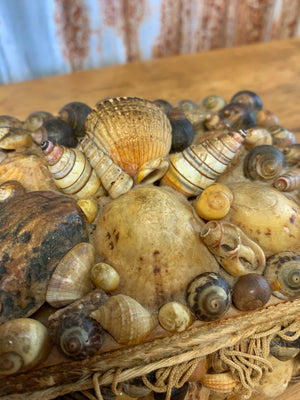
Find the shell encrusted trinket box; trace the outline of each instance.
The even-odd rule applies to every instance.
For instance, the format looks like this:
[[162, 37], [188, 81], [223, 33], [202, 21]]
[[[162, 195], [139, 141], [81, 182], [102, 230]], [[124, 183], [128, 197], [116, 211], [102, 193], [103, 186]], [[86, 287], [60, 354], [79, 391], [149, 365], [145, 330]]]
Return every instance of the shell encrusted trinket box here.
[[45, 111], [34, 111], [23, 122], [12, 116], [0, 115], [0, 400], [35, 399], [113, 399], [117, 397], [153, 400], [246, 400], [258, 395], [261, 400], [274, 398], [284, 392], [290, 382], [297, 381], [299, 375], [300, 327], [300, 147], [291, 131], [281, 125], [274, 112], [264, 109], [260, 96], [248, 90], [241, 90], [228, 103], [220, 96], [210, 95], [198, 103], [185, 99], [173, 105], [162, 99], [152, 101], [135, 97], [110, 98], [99, 101], [92, 109], [84, 103], [74, 102], [65, 105], [54, 115]]

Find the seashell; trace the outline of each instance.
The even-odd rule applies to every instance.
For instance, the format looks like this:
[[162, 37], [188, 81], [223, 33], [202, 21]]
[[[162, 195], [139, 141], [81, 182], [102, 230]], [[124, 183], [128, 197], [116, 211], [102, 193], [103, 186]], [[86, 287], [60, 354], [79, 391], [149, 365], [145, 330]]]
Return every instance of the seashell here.
[[296, 144], [296, 138], [293, 132], [279, 125], [275, 125], [267, 128], [270, 133], [272, 136], [273, 141], [273, 145], [280, 148], [284, 148], [291, 145]]
[[[173, 386], [171, 390], [170, 396], [170, 400], [184, 400], [188, 392], [189, 387], [189, 383], [187, 382], [185, 382], [182, 386], [178, 387], [179, 386]], [[159, 392], [153, 391], [153, 399], [156, 400], [164, 400], [168, 397], [167, 396], [166, 392]]]
[[116, 292], [131, 296], [149, 310], [156, 312], [160, 306], [174, 299], [180, 302], [184, 302], [184, 291], [187, 285], [197, 274], [211, 270], [217, 272], [220, 268], [215, 258], [199, 238], [199, 231], [203, 223], [196, 217], [192, 206], [181, 194], [170, 188], [151, 185], [135, 188], [112, 202], [106, 204], [96, 220], [96, 229], [93, 236], [93, 242], [99, 257], [116, 269], [120, 276], [120, 284]]
[[125, 344], [127, 345], [140, 343], [149, 335], [156, 325], [156, 318], [140, 304], [137, 301], [130, 297], [122, 294], [118, 294], [109, 298], [106, 303], [95, 311], [91, 312], [90, 316], [98, 321], [104, 329], [108, 331], [119, 344]]
[[272, 180], [279, 176], [283, 172], [285, 165], [285, 158], [283, 154], [280, 150], [275, 147], [271, 145], [261, 145], [253, 148], [245, 157], [243, 167], [244, 171], [244, 175], [248, 178], [252, 180], [260, 180], [267, 181]]
[[202, 100], [199, 106], [209, 112], [218, 112], [222, 110], [226, 105], [227, 104], [225, 100], [225, 99], [218, 95], [209, 95]]
[[202, 385], [211, 390], [216, 392], [227, 393], [234, 391], [234, 390], [236, 386], [236, 382], [231, 373], [229, 372], [224, 372], [222, 373], [214, 373], [205, 374], [203, 378], [201, 380]]
[[231, 130], [235, 130], [244, 129], [246, 130], [255, 126], [256, 126], [256, 117], [255, 113], [251, 108], [244, 104], [240, 103], [230, 103], [224, 107], [220, 112], [221, 121], [223, 118], [228, 126], [229, 125]]
[[252, 182], [237, 182], [228, 184], [234, 196], [234, 200], [228, 214], [223, 218], [227, 221], [239, 227], [248, 237], [259, 245], [263, 250], [267, 257], [275, 253], [282, 251], [290, 250], [295, 251], [300, 250], [300, 208], [293, 200], [289, 199], [282, 193], [270, 185], [266, 183], [256, 181]]
[[145, 385], [141, 377], [137, 377], [131, 379], [124, 382], [123, 383], [122, 388], [123, 392], [132, 398], [140, 398], [149, 395], [152, 391], [151, 389], [146, 386]]
[[220, 355], [218, 351], [211, 353], [207, 356], [208, 360], [207, 360], [209, 368], [210, 369], [215, 373], [220, 373], [228, 371], [229, 369], [228, 365], [220, 358]]
[[190, 376], [188, 380], [190, 382], [199, 382], [203, 376], [207, 373], [208, 367], [208, 358], [206, 357], [202, 357], [204, 358], [201, 358], [193, 372]]
[[263, 251], [258, 244], [253, 241], [239, 228], [233, 224], [226, 222], [212, 221], [207, 222], [200, 232], [200, 237], [209, 249], [216, 257], [218, 261], [228, 273], [234, 276], [241, 276], [254, 271], [261, 274], [265, 266], [265, 256]]
[[56, 144], [62, 145], [68, 147], [75, 147], [77, 144], [77, 140], [73, 131], [70, 125], [65, 121], [61, 119], [57, 118], [52, 118], [44, 121], [43, 125], [31, 133], [31, 135], [35, 142], [40, 145], [45, 141], [50, 141]]
[[245, 132], [241, 130], [237, 132], [231, 132], [215, 138], [211, 138], [197, 145], [190, 146], [181, 153], [176, 153], [170, 156], [170, 164], [169, 169], [160, 182], [165, 185], [171, 186], [188, 196], [197, 195], [201, 193], [204, 189], [213, 183], [224, 171], [239, 149], [245, 137]]
[[3, 160], [7, 157], [7, 152], [0, 150], [0, 164], [1, 164]]
[[111, 198], [115, 199], [130, 190], [133, 184], [133, 180], [130, 175], [127, 174], [104, 153], [101, 151], [93, 141], [85, 137], [81, 142], [81, 147], [88, 159], [90, 163], [97, 175], [101, 180], [102, 184], [109, 194]]
[[116, 270], [108, 264], [102, 262], [94, 265], [91, 270], [91, 279], [95, 286], [102, 289], [106, 292], [110, 292], [114, 290], [118, 287], [120, 279], [120, 277]]
[[88, 116], [86, 122], [86, 136], [96, 144], [98, 148], [109, 156], [113, 162], [120, 166], [122, 170], [134, 177], [141, 165], [150, 160], [155, 158], [164, 157], [168, 154], [171, 146], [171, 126], [165, 113], [158, 107], [153, 102], [135, 97], [118, 97], [104, 100], [97, 103], [93, 110]]
[[61, 307], [67, 305], [76, 300], [82, 297], [90, 291], [93, 287], [90, 277], [90, 270], [94, 264], [95, 254], [95, 248], [89, 243], [82, 242], [84, 243], [79, 243], [66, 253], [57, 266], [49, 282], [46, 297], [47, 302], [54, 307]]
[[284, 251], [274, 254], [267, 259], [264, 275], [270, 284], [273, 294], [277, 297], [287, 300], [295, 299], [300, 296], [300, 254], [292, 251]]
[[0, 138], [2, 135], [2, 128], [6, 128], [13, 127], [22, 128], [24, 123], [15, 117], [8, 115], [0, 115]]
[[257, 125], [263, 127], [267, 128], [279, 124], [279, 120], [275, 113], [269, 110], [265, 110], [264, 109], [257, 111], [256, 115], [257, 121]]
[[228, 311], [231, 305], [231, 293], [230, 286], [225, 278], [216, 273], [210, 272], [206, 272], [195, 277], [189, 284], [186, 290], [186, 296], [188, 305], [197, 319], [205, 321], [212, 321], [220, 318]]
[[233, 201], [233, 195], [229, 188], [225, 185], [220, 183], [215, 182], [204, 190], [194, 204], [194, 207], [198, 215], [202, 218], [208, 220], [216, 219], [220, 219], [224, 217], [229, 211], [231, 205]]
[[231, 126], [230, 121], [226, 119], [227, 118], [222, 115], [217, 113], [210, 112], [212, 113], [205, 113], [205, 118], [204, 116], [203, 124], [206, 130], [213, 131], [219, 131], [224, 132], [222, 133], [228, 132], [231, 130]]
[[35, 111], [28, 115], [24, 122], [23, 127], [28, 130], [33, 131], [37, 130], [37, 129], [41, 128], [45, 121], [50, 120], [48, 119], [53, 119], [54, 117], [51, 113], [44, 111]]
[[135, 178], [135, 182], [136, 184], [143, 183], [147, 183], [148, 184], [153, 183], [157, 181], [163, 177], [167, 171], [169, 166], [169, 162], [168, 159], [164, 158], [158, 158], [149, 161], [142, 165], [139, 170], [136, 177]]
[[[284, 339], [277, 335], [270, 341], [270, 353], [279, 360], [282, 361], [287, 361], [295, 357], [299, 354], [300, 350], [300, 337], [299, 337], [295, 340], [288, 340]], [[288, 331], [285, 335], [287, 336], [291, 336], [291, 337], [295, 335], [295, 332]]]
[[163, 99], [156, 99], [152, 102], [157, 106], [167, 115], [169, 114], [172, 109], [172, 105], [167, 101]]
[[31, 137], [29, 131], [19, 127], [2, 127], [4, 128], [0, 128], [0, 149], [11, 150], [17, 149], [18, 148], [23, 147], [27, 148], [31, 146], [33, 142]]
[[59, 118], [67, 122], [71, 127], [76, 138], [77, 137], [83, 137], [85, 134], [85, 124], [87, 116], [91, 113], [92, 109], [86, 104], [78, 101], [74, 101], [65, 105], [59, 110], [58, 115]]
[[193, 322], [193, 317], [189, 309], [183, 304], [178, 302], [173, 301], [163, 305], [160, 309], [158, 315], [158, 319], [161, 326], [166, 330], [172, 332], [181, 332], [187, 329]]
[[97, 201], [91, 198], [89, 199], [81, 199], [77, 201], [77, 205], [80, 207], [87, 219], [89, 223], [92, 223], [95, 219], [98, 213], [98, 205]]
[[261, 99], [255, 92], [247, 90], [242, 90], [233, 95], [233, 96], [230, 101], [230, 103], [238, 103], [245, 104], [256, 112], [262, 110], [263, 106], [262, 100]]
[[300, 145], [299, 143], [295, 143], [297, 144], [290, 145], [281, 149], [285, 157], [287, 164], [294, 165], [299, 163], [300, 161]]
[[50, 336], [45, 326], [38, 321], [30, 318], [19, 318], [3, 323], [5, 324], [0, 325], [0, 375], [11, 375], [28, 370], [45, 360], [49, 353], [51, 348]]
[[250, 273], [246, 275], [240, 276], [233, 286], [232, 300], [235, 307], [242, 311], [246, 311], [253, 310], [263, 307], [269, 300], [271, 296], [271, 289], [269, 284], [267, 280], [262, 276], [258, 274], [254, 273]]
[[10, 180], [0, 184], [0, 203], [11, 200], [13, 198], [19, 195], [23, 195], [25, 193], [25, 189], [22, 185], [22, 184], [15, 180]]
[[194, 129], [192, 124], [185, 115], [183, 111], [176, 107], [175, 106], [168, 115], [169, 120], [171, 124], [172, 130], [172, 142], [170, 151], [171, 153], [183, 151], [184, 149], [192, 144], [194, 137]]
[[95, 310], [106, 302], [108, 297], [101, 289], [95, 289], [84, 297], [74, 302], [66, 307], [59, 310], [50, 316], [48, 320], [49, 322], [50, 332], [55, 342], [63, 352], [65, 354], [70, 357], [78, 359], [83, 359], [93, 355], [102, 347], [104, 340], [104, 335], [103, 328], [93, 319], [89, 315], [89, 313]]
[[183, 99], [176, 103], [174, 107], [177, 108], [179, 108], [183, 113], [187, 113], [194, 112], [197, 108], [197, 103], [194, 102], [194, 101], [187, 99]]
[[227, 400], [224, 398], [214, 399], [212, 398], [213, 394], [209, 389], [203, 386], [200, 382], [201, 381], [196, 381], [194, 382], [189, 382], [189, 388], [188, 392], [186, 396], [186, 400]]
[[104, 190], [98, 177], [88, 161], [84, 153], [77, 149], [71, 149], [57, 144], [53, 144], [50, 140], [42, 143], [41, 147], [43, 151], [48, 164], [48, 168], [52, 175], [56, 185], [64, 194], [72, 195], [77, 198], [87, 198], [93, 196], [100, 196], [104, 194]]
[[272, 145], [273, 141], [272, 136], [268, 131], [267, 129], [258, 127], [254, 127], [247, 130], [247, 135], [245, 139], [245, 147], [249, 150], [250, 150], [256, 146], [263, 145]]
[[277, 178], [274, 182], [274, 186], [277, 190], [285, 192], [289, 192], [300, 189], [300, 168], [298, 168], [289, 171], [282, 175], [278, 177]]

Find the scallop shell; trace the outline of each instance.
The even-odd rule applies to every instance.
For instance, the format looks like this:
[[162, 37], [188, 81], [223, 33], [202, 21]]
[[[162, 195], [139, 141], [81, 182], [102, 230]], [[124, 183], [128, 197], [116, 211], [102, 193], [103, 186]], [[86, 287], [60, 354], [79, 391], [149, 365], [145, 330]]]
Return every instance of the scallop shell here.
[[291, 170], [284, 174], [278, 177], [274, 182], [274, 184], [275, 188], [281, 191], [285, 192], [289, 192], [300, 189], [300, 168], [296, 168], [298, 169]]
[[97, 147], [105, 153], [118, 165], [126, 172], [134, 176], [141, 165], [150, 160], [155, 158], [164, 157], [168, 154], [171, 146], [171, 126], [167, 117], [163, 111], [151, 101], [135, 97], [118, 97], [103, 100], [97, 103], [93, 110], [88, 116], [86, 122], [86, 134], [90, 139], [96, 143]]
[[201, 193], [204, 189], [213, 183], [224, 171], [239, 149], [245, 138], [246, 134], [243, 130], [236, 132], [231, 132], [218, 137], [210, 138], [199, 144], [190, 146], [182, 152], [171, 155], [169, 169], [160, 182], [165, 185], [171, 186], [188, 196], [197, 195]]
[[203, 378], [201, 380], [202, 385], [216, 392], [226, 393], [231, 392], [235, 389], [236, 386], [236, 382], [230, 372], [222, 372], [224, 373], [212, 374], [205, 374]]
[[102, 327], [110, 333], [119, 344], [127, 344], [127, 345], [140, 343], [153, 330], [157, 323], [155, 317], [148, 312], [144, 307], [131, 297], [121, 294], [110, 297], [106, 303], [97, 310], [92, 312], [90, 315], [100, 323]]
[[77, 149], [72, 149], [58, 144], [54, 144], [50, 141], [45, 141], [41, 146], [48, 164], [48, 168], [54, 179], [56, 185], [64, 194], [72, 195], [77, 198], [87, 198], [93, 196], [100, 196], [104, 194], [104, 190], [98, 177], [88, 161], [84, 153]]
[[300, 297], [300, 254], [292, 251], [285, 251], [275, 254], [268, 258], [265, 269], [264, 274], [265, 277], [269, 282], [274, 295], [280, 298], [287, 300], [295, 299]]
[[48, 286], [46, 297], [47, 302], [54, 307], [62, 307], [82, 297], [90, 291], [93, 287], [90, 277], [90, 270], [94, 264], [95, 254], [95, 248], [89, 243], [82, 242], [76, 245], [66, 254], [58, 264], [52, 276]]

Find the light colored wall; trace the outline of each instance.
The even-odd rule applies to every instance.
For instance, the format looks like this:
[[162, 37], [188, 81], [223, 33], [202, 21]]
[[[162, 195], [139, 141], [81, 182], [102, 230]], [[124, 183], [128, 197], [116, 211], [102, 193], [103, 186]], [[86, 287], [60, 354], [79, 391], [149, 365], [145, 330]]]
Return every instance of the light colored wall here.
[[0, 84], [20, 81], [85, 69], [99, 68], [108, 65], [125, 63], [182, 53], [186, 53], [272, 40], [300, 36], [300, 0], [0, 0]]

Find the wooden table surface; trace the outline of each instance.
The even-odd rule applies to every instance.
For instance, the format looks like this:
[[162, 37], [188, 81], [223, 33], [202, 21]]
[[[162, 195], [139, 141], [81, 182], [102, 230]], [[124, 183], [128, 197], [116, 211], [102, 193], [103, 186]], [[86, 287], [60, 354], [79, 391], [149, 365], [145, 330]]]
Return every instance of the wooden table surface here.
[[[36, 110], [45, 110], [55, 114], [64, 104], [75, 100], [84, 102], [92, 106], [101, 99], [112, 96], [138, 96], [150, 99], [163, 98], [174, 104], [181, 99], [189, 99], [199, 102], [207, 95], [214, 94], [219, 94], [229, 101], [233, 94], [242, 89], [248, 89], [258, 93], [263, 100], [264, 108], [274, 111], [279, 118], [280, 124], [291, 130], [296, 134], [299, 142], [300, 136], [300, 39], [285, 40], [187, 55], [176, 56], [120, 66], [116, 66], [35, 80], [0, 87], [0, 114], [12, 115], [21, 119], [25, 119], [27, 115]], [[280, 396], [275, 400], [300, 400], [300, 383], [291, 385], [284, 395]]]

